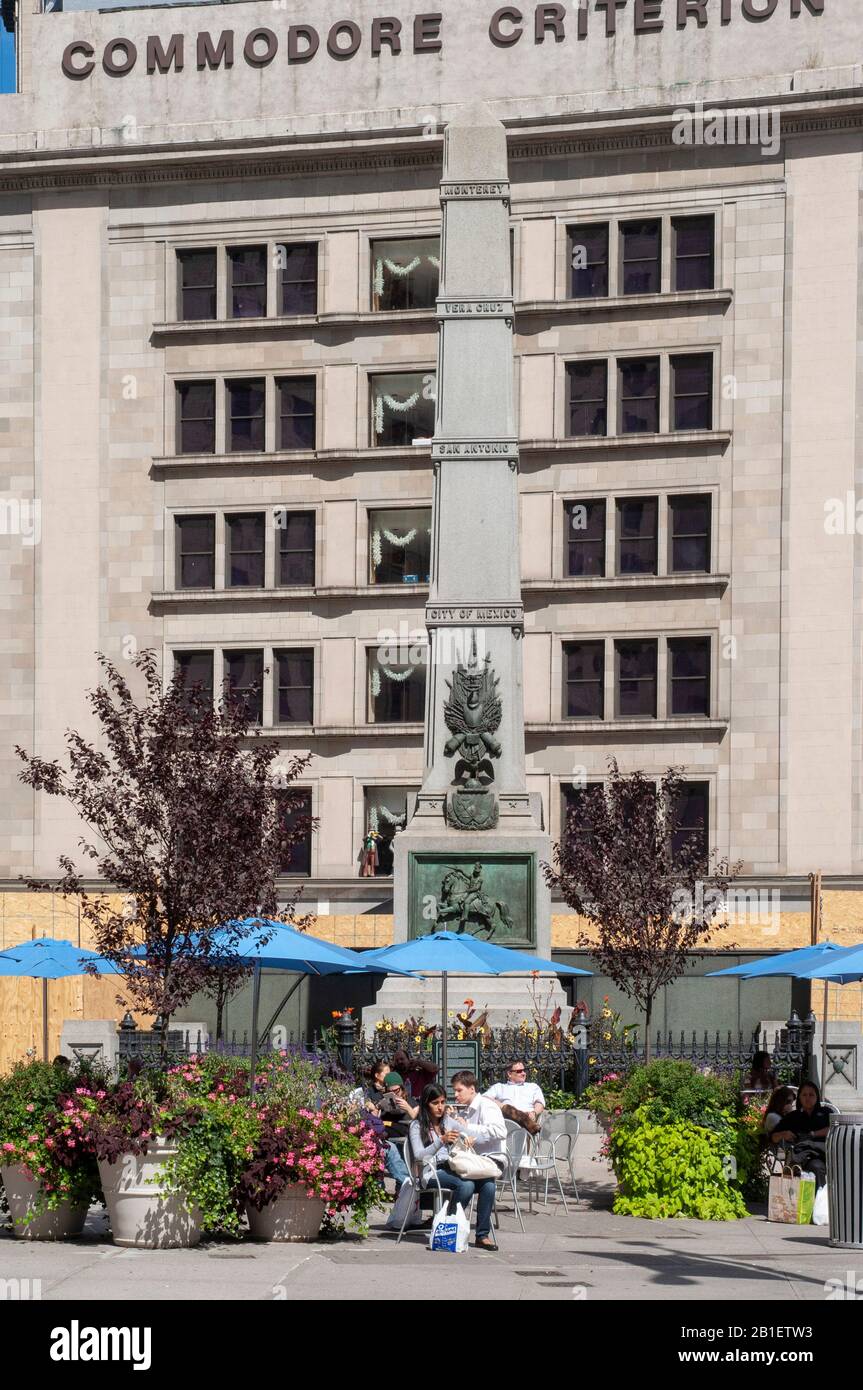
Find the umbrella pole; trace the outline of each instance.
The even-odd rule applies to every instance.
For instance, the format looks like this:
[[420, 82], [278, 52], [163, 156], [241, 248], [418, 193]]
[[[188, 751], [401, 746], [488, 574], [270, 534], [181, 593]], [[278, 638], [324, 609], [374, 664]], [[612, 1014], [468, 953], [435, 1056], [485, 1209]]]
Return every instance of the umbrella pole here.
[[822, 1029], [821, 1062], [821, 1073], [820, 1078], [822, 1099], [824, 1097], [827, 1081], [826, 1071], [827, 1057], [827, 1026], [829, 982], [825, 978], [824, 983]]
[[441, 997], [442, 1021], [442, 1037], [441, 1056], [442, 1070], [441, 1083], [446, 1094], [448, 1092], [447, 1077], [447, 974], [444, 970], [441, 979], [442, 988]]
[[48, 980], [46, 976], [42, 982], [43, 1038], [43, 1061], [48, 1062], [49, 1031], [48, 1026]]
[[252, 1032], [250, 1077], [250, 1096], [254, 1098], [258, 1043], [258, 1021], [260, 997], [260, 991], [261, 969], [260, 962], [256, 962], [254, 970], [253, 987]]

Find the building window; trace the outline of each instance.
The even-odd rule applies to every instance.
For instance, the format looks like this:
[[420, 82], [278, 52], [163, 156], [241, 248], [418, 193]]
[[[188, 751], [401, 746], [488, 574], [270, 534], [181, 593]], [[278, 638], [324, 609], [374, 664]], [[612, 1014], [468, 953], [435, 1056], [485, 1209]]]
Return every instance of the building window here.
[[671, 357], [671, 364], [673, 400], [672, 404], [673, 430], [710, 430], [712, 426], [712, 395], [713, 359], [711, 353]]
[[407, 797], [414, 789], [406, 786], [364, 787], [364, 834], [376, 833], [379, 837], [376, 843], [376, 863], [374, 872], [376, 876], [391, 876], [393, 871], [393, 842], [396, 834], [405, 828], [407, 817]]
[[373, 584], [428, 583], [430, 575], [431, 536], [430, 532], [431, 512], [428, 508], [373, 511], [369, 514], [370, 558], [369, 582]]
[[675, 827], [672, 832], [672, 853], [675, 858], [679, 856], [685, 847], [691, 847], [698, 855], [706, 857], [708, 853], [709, 833], [709, 784], [705, 782], [686, 782], [680, 790], [675, 810]]
[[224, 653], [224, 671], [226, 694], [234, 699], [242, 700], [245, 705], [249, 724], [260, 724], [262, 720], [263, 698], [263, 653], [259, 650], [229, 651]]
[[314, 450], [316, 442], [316, 379], [310, 376], [279, 379], [276, 384], [279, 410], [278, 433], [278, 448], [283, 451], [298, 450]]
[[178, 279], [178, 313], [180, 320], [215, 320], [217, 315], [217, 256], [215, 248], [177, 251]]
[[628, 498], [617, 500], [617, 575], [657, 574], [658, 546], [658, 503], [656, 498]]
[[279, 538], [278, 563], [278, 585], [283, 586], [313, 586], [315, 581], [315, 514], [311, 512], [281, 512], [276, 513]]
[[229, 290], [230, 316], [234, 318], [265, 317], [267, 313], [267, 246], [262, 246], [228, 248], [228, 259], [230, 279]]
[[692, 572], [709, 572], [711, 567], [711, 499], [709, 495], [669, 497], [669, 569], [671, 573]]
[[181, 454], [215, 453], [215, 381], [210, 381], [177, 382], [177, 451]]
[[601, 577], [605, 575], [605, 552], [606, 504], [605, 499], [569, 502], [565, 504], [566, 530], [566, 574], [570, 577]]
[[315, 315], [318, 310], [318, 247], [316, 243], [302, 244], [284, 244], [277, 247], [277, 263], [279, 267], [279, 311], [283, 316]]
[[226, 383], [227, 405], [227, 452], [263, 452], [265, 445], [265, 417], [266, 387], [264, 378], [230, 380]]
[[596, 836], [584, 823], [585, 811], [593, 799], [600, 801], [604, 794], [603, 783], [590, 783], [583, 786], [575, 786], [568, 784], [561, 784], [562, 800], [562, 816], [564, 830], [573, 837], [577, 844], [592, 849]]
[[372, 242], [372, 303], [375, 311], [435, 308], [439, 289], [440, 237], [430, 237]]
[[607, 434], [607, 386], [608, 368], [606, 360], [567, 363], [569, 406], [569, 436], [574, 437]]
[[617, 718], [629, 718], [655, 719], [657, 712], [657, 640], [622, 640], [615, 643], [617, 680]]
[[211, 515], [179, 517], [175, 519], [175, 582], [178, 589], [213, 589], [215, 582], [215, 517]]
[[714, 216], [672, 218], [673, 242], [673, 289], [680, 292], [713, 289], [715, 281], [714, 260]]
[[306, 790], [285, 792], [283, 799], [286, 804], [282, 812], [282, 825], [288, 841], [280, 872], [295, 875], [300, 875], [308, 877], [311, 873], [312, 811], [312, 801], [311, 792]]
[[227, 515], [225, 519], [226, 533], [226, 587], [264, 587], [265, 543], [265, 518], [263, 513]]
[[380, 661], [376, 653], [369, 653], [370, 718], [372, 723], [398, 723], [421, 722], [424, 716], [426, 673], [426, 663], [391, 663]]
[[622, 293], [626, 295], [659, 294], [661, 287], [661, 220], [626, 221], [620, 225], [621, 247]]
[[602, 719], [604, 715], [604, 641], [564, 643], [565, 701], [565, 717], [576, 719]]
[[314, 654], [312, 649], [291, 649], [275, 652], [276, 675], [274, 720], [275, 724], [313, 724], [313, 690]]
[[607, 224], [575, 225], [568, 229], [569, 241], [569, 259], [571, 271], [570, 286], [570, 298], [606, 297], [609, 292], [609, 230]]
[[660, 362], [656, 357], [620, 360], [618, 364], [620, 408], [620, 433], [656, 433], [659, 429], [659, 396]]
[[698, 717], [710, 717], [710, 639], [706, 637], [669, 638], [668, 644], [669, 666], [669, 711], [671, 716]]
[[187, 700], [197, 692], [208, 705], [212, 705], [214, 690], [214, 664], [213, 651], [174, 652], [174, 678], [183, 685]]
[[435, 373], [405, 373], [376, 376], [371, 379], [372, 421], [372, 434], [374, 445], [380, 447], [394, 447], [412, 444], [414, 439], [431, 437], [434, 431], [435, 417]]

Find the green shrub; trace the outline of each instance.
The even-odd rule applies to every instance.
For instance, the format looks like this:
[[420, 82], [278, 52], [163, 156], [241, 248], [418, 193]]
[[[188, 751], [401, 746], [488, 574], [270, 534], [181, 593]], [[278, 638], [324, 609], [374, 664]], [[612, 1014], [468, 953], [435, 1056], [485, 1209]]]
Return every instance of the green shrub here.
[[655, 1123], [648, 1118], [646, 1105], [616, 1125], [610, 1138], [610, 1154], [620, 1185], [613, 1207], [614, 1213], [656, 1219], [678, 1217], [705, 1220], [730, 1220], [745, 1217], [747, 1213], [740, 1193], [731, 1186], [727, 1173], [728, 1147], [724, 1136], [716, 1130], [703, 1128], [686, 1119]]
[[624, 1116], [639, 1110], [648, 1122], [655, 1124], [668, 1124], [685, 1120], [703, 1128], [726, 1130], [739, 1107], [737, 1093], [732, 1079], [702, 1074], [689, 1062], [663, 1059], [635, 1069], [629, 1074], [619, 1102]]

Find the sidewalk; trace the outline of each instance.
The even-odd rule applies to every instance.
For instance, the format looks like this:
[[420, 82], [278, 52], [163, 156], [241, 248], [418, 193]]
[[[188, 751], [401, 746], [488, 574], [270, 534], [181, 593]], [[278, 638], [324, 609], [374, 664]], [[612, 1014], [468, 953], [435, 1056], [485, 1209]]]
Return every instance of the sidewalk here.
[[524, 1202], [525, 1235], [506, 1205], [502, 1216], [497, 1255], [470, 1250], [463, 1257], [429, 1253], [423, 1233], [409, 1233], [399, 1246], [384, 1228], [385, 1212], [374, 1221], [370, 1239], [306, 1245], [209, 1244], [194, 1250], [164, 1251], [123, 1250], [107, 1242], [102, 1211], [93, 1209], [83, 1238], [58, 1246], [0, 1238], [0, 1278], [41, 1280], [42, 1299], [95, 1300], [164, 1300], [235, 1299], [239, 1301], [423, 1299], [452, 1300], [588, 1300], [824, 1301], [832, 1290], [824, 1282], [836, 1278], [844, 1289], [849, 1274], [863, 1281], [863, 1252], [830, 1249], [825, 1228], [780, 1226], [757, 1214], [741, 1222], [649, 1221], [614, 1216], [610, 1209], [615, 1184], [603, 1161], [593, 1161], [601, 1139], [587, 1134], [578, 1141], [576, 1170], [581, 1203], [568, 1202], [569, 1215], [552, 1199], [529, 1216]]

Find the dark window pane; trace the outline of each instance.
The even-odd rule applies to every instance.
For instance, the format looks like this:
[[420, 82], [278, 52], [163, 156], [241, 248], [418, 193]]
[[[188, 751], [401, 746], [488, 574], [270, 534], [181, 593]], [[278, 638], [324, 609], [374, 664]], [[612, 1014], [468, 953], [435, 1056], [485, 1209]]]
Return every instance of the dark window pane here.
[[215, 383], [210, 381], [177, 382], [177, 447], [179, 453], [213, 453], [215, 449]]
[[210, 515], [175, 518], [176, 583], [178, 588], [213, 588], [215, 579], [215, 517]]
[[374, 242], [372, 248], [372, 299], [374, 310], [387, 311], [415, 308], [435, 308], [439, 288], [440, 238], [434, 237]]
[[288, 839], [293, 842], [287, 846], [281, 868], [282, 872], [307, 876], [311, 874], [312, 801], [310, 792], [298, 790], [285, 794], [284, 800], [294, 803], [293, 807], [283, 812], [282, 823]]
[[670, 572], [710, 572], [711, 534], [711, 497], [702, 495], [695, 496], [673, 497], [669, 499], [670, 527]]
[[607, 431], [607, 361], [576, 362], [567, 364], [569, 391], [569, 435], [573, 437], [589, 435], [605, 435]]
[[616, 643], [617, 677], [617, 713], [619, 718], [656, 718], [656, 708], [657, 644], [655, 640], [638, 641], [620, 641]]
[[314, 658], [312, 649], [296, 649], [275, 653], [276, 669], [276, 699], [275, 720], [276, 724], [297, 723], [311, 724], [313, 720], [313, 680]]
[[659, 428], [659, 386], [660, 366], [658, 358], [623, 359], [619, 363], [619, 382], [621, 433], [657, 432]]
[[675, 357], [671, 359], [673, 390], [673, 430], [708, 430], [712, 428], [712, 392], [713, 360], [710, 353]]
[[708, 851], [709, 835], [709, 783], [686, 782], [681, 789], [675, 809], [675, 827], [672, 833], [672, 853], [676, 858], [685, 847], [705, 857]]
[[230, 277], [230, 310], [232, 318], [261, 317], [266, 316], [267, 251], [265, 246], [232, 248], [228, 250], [228, 258]]
[[435, 420], [435, 373], [406, 373], [376, 376], [371, 381], [372, 435], [376, 447], [394, 447], [412, 444], [415, 438], [429, 438], [434, 434]]
[[262, 717], [263, 654], [259, 651], [238, 651], [224, 653], [226, 690], [231, 696], [244, 700], [250, 723], [261, 723]]
[[226, 583], [228, 587], [264, 587], [265, 524], [264, 514], [257, 513], [230, 516], [226, 516]]
[[569, 643], [564, 646], [565, 680], [565, 714], [567, 718], [602, 719], [604, 714], [604, 641]]
[[285, 315], [313, 315], [317, 313], [318, 248], [316, 243], [279, 246], [278, 252], [280, 271], [280, 314]]
[[656, 498], [640, 498], [636, 499], [619, 499], [617, 503], [617, 538], [618, 544], [617, 571], [619, 575], [636, 574], [656, 574], [658, 554], [657, 536], [658, 518], [658, 503]]
[[681, 638], [669, 640], [668, 647], [670, 687], [670, 715], [709, 717], [710, 711], [710, 638]]
[[277, 383], [279, 411], [278, 448], [282, 450], [314, 450], [316, 441], [316, 379], [312, 377], [282, 378]]
[[214, 664], [212, 651], [174, 652], [174, 678], [183, 682], [187, 696], [199, 691], [201, 697], [212, 704], [213, 694], [213, 676]]
[[421, 722], [424, 717], [426, 670], [425, 662], [410, 666], [403, 664], [392, 666], [385, 663], [379, 663], [375, 657], [370, 657], [370, 680], [372, 719], [376, 723]]
[[605, 551], [606, 505], [604, 499], [567, 503], [565, 507], [567, 551], [567, 575], [572, 577], [593, 576], [605, 576]]
[[314, 585], [315, 571], [315, 514], [310, 512], [278, 513], [279, 557], [279, 572], [278, 583], [283, 586]]
[[712, 215], [701, 217], [673, 219], [674, 239], [674, 290], [681, 291], [713, 289], [714, 285], [714, 219]]
[[569, 244], [571, 273], [570, 286], [570, 296], [575, 298], [608, 296], [609, 233], [607, 224], [594, 224], [569, 227]]
[[265, 446], [265, 383], [263, 379], [235, 380], [226, 383], [228, 420], [227, 424], [228, 452], [263, 451]]
[[404, 786], [376, 786], [364, 788], [364, 834], [374, 830], [379, 836], [376, 845], [376, 861], [373, 872], [377, 876], [390, 876], [393, 871], [393, 843], [396, 833], [406, 827], [408, 794], [415, 789]]
[[369, 516], [370, 556], [370, 583], [375, 584], [408, 583], [425, 583], [429, 581], [431, 540], [430, 532], [431, 516], [430, 509], [406, 509], [374, 511]]
[[182, 320], [211, 320], [216, 318], [217, 307], [216, 294], [216, 249], [181, 251], [177, 253], [178, 264], [179, 316]]
[[595, 836], [585, 823], [586, 814], [590, 806], [591, 801], [595, 800], [600, 803], [604, 791], [602, 783], [593, 783], [580, 787], [564, 784], [561, 789], [563, 794], [563, 806], [566, 828], [569, 833], [573, 834], [576, 842], [587, 847], [592, 847], [595, 841]]
[[659, 293], [661, 286], [661, 224], [659, 220], [651, 220], [625, 223], [621, 224], [622, 256], [622, 291], [623, 295]]

